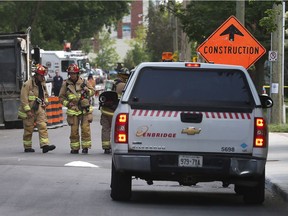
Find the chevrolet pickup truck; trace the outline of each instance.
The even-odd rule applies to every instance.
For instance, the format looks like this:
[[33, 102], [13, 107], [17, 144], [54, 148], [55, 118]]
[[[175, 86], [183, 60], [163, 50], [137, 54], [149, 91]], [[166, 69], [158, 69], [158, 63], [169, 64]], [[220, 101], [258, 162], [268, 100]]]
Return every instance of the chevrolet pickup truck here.
[[130, 77], [124, 89], [113, 117], [111, 132], [112, 162], [111, 177], [111, 199], [116, 200], [130, 200], [132, 193], [132, 179], [142, 179], [151, 184], [155, 181], [174, 181], [185, 186], [195, 185], [200, 182], [206, 182], [221, 181], [224, 187], [233, 186], [236, 193], [242, 195], [245, 203], [250, 204], [263, 204], [265, 197], [265, 167], [268, 149], [268, 133], [264, 110], [273, 106], [273, 102], [268, 95], [259, 95], [246, 69], [241, 66], [188, 62], [146, 62], [139, 65]]

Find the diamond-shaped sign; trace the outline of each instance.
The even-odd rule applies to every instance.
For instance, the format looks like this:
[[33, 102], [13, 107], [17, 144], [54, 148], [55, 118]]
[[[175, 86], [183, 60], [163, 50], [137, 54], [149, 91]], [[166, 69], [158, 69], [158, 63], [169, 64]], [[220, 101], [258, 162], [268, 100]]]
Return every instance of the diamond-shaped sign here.
[[197, 50], [206, 61], [215, 63], [224, 64], [241, 65], [247, 69], [253, 64], [262, 56], [265, 54], [266, 50], [234, 16], [231, 16], [211, 35], [199, 46]]

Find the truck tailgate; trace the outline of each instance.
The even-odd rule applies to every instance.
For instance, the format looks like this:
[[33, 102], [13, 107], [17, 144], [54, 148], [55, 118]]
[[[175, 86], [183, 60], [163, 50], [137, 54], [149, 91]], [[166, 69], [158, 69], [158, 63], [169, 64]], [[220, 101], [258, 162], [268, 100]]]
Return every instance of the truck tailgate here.
[[174, 111], [152, 110], [135, 109], [130, 111], [129, 140], [129, 149], [140, 151], [149, 151], [153, 150], [164, 151], [189, 152], [227, 153], [237, 153], [250, 154], [252, 151], [253, 143], [254, 121], [253, 113], [209, 112], [192, 112]]

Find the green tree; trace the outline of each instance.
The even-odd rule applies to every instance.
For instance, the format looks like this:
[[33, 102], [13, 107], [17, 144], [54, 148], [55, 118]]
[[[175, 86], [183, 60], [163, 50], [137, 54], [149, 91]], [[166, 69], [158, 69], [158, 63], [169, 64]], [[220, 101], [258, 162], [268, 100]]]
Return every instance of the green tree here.
[[166, 11], [161, 10], [161, 7], [156, 7], [152, 1], [151, 0], [149, 5], [148, 12], [148, 16], [147, 16], [149, 24], [147, 32], [146, 42], [147, 46], [147, 51], [148, 51], [152, 61], [161, 61], [162, 52], [173, 52], [173, 46], [172, 27], [170, 23], [169, 17], [169, 13], [166, 9]]
[[119, 60], [119, 58], [120, 58], [115, 49], [115, 47], [116, 41], [110, 38], [110, 34], [108, 32], [104, 31], [100, 33], [100, 35], [97, 41], [99, 45], [99, 50], [97, 53], [97, 57], [93, 60], [92, 64], [96, 64], [98, 68], [99, 67], [105, 70], [111, 70], [116, 64]]
[[138, 64], [142, 62], [149, 61], [150, 59], [148, 52], [147, 52], [145, 40], [146, 36], [146, 31], [145, 27], [141, 26], [138, 26], [136, 30], [136, 38], [132, 40], [131, 41], [130, 45], [132, 48], [132, 49], [128, 51], [124, 59], [124, 65], [129, 69], [131, 69], [138, 65]]
[[116, 23], [119, 20], [126, 14], [128, 13], [129, 6], [128, 1], [5, 1], [0, 3], [0, 16], [1, 14], [0, 29], [1, 32], [8, 32], [25, 31], [30, 25], [32, 28], [32, 44], [37, 45], [44, 49], [62, 49], [64, 40], [70, 41], [73, 49], [77, 49], [81, 48], [81, 39], [90, 38], [96, 33], [100, 31], [104, 25], [109, 27]]

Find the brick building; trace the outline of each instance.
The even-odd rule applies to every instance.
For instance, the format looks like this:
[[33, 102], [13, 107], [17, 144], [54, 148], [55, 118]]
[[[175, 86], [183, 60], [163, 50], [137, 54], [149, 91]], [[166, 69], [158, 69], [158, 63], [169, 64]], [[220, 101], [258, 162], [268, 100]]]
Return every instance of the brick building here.
[[118, 22], [117, 31], [117, 37], [118, 39], [122, 39], [123, 37], [134, 38], [136, 37], [136, 35], [135, 31], [139, 25], [143, 25], [144, 14], [144, 10], [143, 6], [145, 5], [146, 6], [145, 2], [142, 1], [144, 0], [138, 0], [136, 1], [132, 1], [131, 4], [130, 14], [129, 15], [124, 17], [121, 21]]

